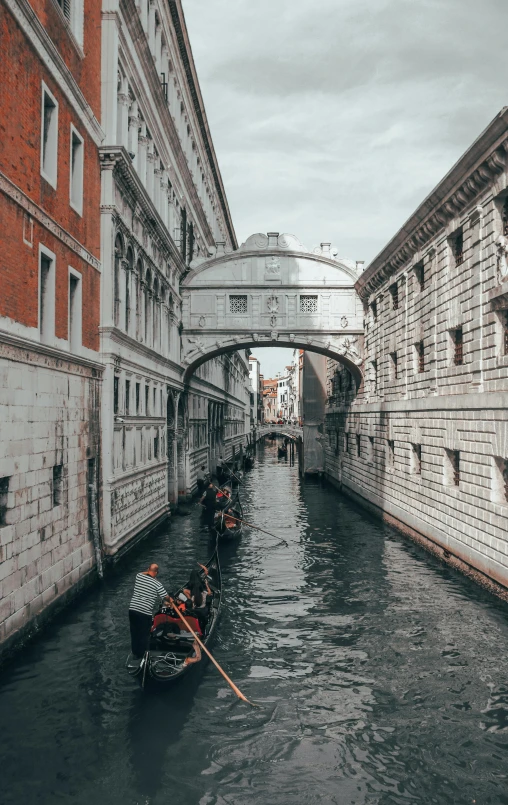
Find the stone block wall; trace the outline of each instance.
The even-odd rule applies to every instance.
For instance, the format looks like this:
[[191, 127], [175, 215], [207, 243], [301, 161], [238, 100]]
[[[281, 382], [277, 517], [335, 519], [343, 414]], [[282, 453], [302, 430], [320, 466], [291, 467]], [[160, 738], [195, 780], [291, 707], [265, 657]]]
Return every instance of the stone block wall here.
[[356, 394], [346, 369], [329, 361], [325, 451], [327, 476], [359, 500], [363, 500], [404, 529], [422, 537], [508, 588], [508, 289], [508, 190], [507, 186], [508, 114], [501, 113], [362, 275], [355, 286], [364, 302], [366, 324], [363, 384]]
[[0, 637], [0, 643], [7, 644], [18, 637], [29, 627], [35, 627], [39, 616], [65, 595], [77, 589], [84, 578], [94, 573], [95, 559], [93, 539], [90, 531], [88, 485], [92, 480], [92, 467], [96, 477], [99, 453], [98, 409], [99, 379], [92, 376], [95, 370], [36, 352], [27, 355], [26, 350], [0, 343]]

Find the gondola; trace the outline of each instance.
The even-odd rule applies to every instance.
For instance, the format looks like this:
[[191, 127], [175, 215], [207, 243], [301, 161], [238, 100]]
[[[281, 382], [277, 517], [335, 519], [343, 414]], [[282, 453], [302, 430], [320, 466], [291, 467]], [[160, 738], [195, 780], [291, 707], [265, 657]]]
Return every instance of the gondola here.
[[[233, 527], [227, 527], [226, 523], [227, 517], [227, 511], [216, 512], [214, 527], [217, 534], [220, 539], [233, 539], [237, 538], [242, 534], [243, 526], [242, 522], [236, 522]], [[243, 520], [243, 511], [240, 502], [238, 501], [235, 507], [228, 507], [232, 509], [232, 516], [239, 520]]]
[[[192, 669], [202, 666], [206, 656], [203, 651], [201, 662], [184, 665], [185, 657], [192, 656], [194, 639], [191, 633], [185, 630], [184, 624], [178, 617], [170, 615], [171, 610], [162, 609], [154, 618], [149, 649], [141, 660], [129, 655], [126, 665], [129, 674], [138, 680], [142, 688], [149, 686], [166, 687], [190, 673]], [[183, 613], [190, 626], [198, 635], [205, 646], [212, 640], [220, 614], [222, 590], [222, 581], [217, 546], [213, 554], [206, 564], [208, 571], [207, 579], [212, 593], [208, 616], [201, 629], [198, 619], [190, 614]], [[176, 600], [183, 591], [183, 585], [172, 597]], [[178, 635], [168, 630], [175, 627], [182, 628]], [[205, 576], [203, 570], [200, 575]]]
[[238, 491], [233, 492], [232, 485], [228, 482], [223, 484], [216, 494], [216, 507], [219, 511], [236, 504], [238, 497]]

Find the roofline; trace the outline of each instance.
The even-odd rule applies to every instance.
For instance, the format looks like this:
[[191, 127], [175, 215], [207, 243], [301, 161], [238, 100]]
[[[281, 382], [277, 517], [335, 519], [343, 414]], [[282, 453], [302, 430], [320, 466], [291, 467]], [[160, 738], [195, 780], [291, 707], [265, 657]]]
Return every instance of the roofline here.
[[168, 0], [169, 8], [178, 43], [180, 53], [201, 135], [214, 180], [216, 190], [222, 209], [233, 249], [238, 249], [238, 244], [216, 155], [208, 123], [190, 43], [181, 0]]
[[[398, 231], [395, 235], [367, 267], [355, 284], [356, 290], [364, 300], [381, 285], [419, 250], [425, 243], [429, 241], [467, 206], [499, 172], [505, 169], [506, 147], [503, 153], [493, 153], [503, 145], [508, 135], [508, 107], [503, 107], [485, 129], [465, 152]], [[380, 271], [383, 275], [381, 282], [376, 282], [376, 275]], [[393, 259], [395, 265], [384, 268]], [[480, 174], [474, 173], [481, 169]]]

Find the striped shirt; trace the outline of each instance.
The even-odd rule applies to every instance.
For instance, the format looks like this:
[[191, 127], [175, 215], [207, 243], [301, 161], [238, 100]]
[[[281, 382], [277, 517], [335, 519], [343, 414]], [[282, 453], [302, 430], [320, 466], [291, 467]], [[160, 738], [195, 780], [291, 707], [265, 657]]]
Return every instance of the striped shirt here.
[[139, 572], [136, 576], [134, 590], [129, 609], [145, 614], [153, 616], [156, 612], [162, 602], [168, 595], [162, 584], [154, 578]]

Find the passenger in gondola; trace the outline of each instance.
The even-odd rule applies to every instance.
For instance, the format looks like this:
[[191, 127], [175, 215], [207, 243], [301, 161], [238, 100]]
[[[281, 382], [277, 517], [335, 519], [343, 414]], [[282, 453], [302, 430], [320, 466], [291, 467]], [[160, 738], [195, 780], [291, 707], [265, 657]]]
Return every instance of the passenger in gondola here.
[[188, 585], [183, 591], [187, 597], [186, 608], [187, 612], [197, 618], [202, 632], [204, 631], [209, 612], [208, 600], [208, 596], [212, 596], [212, 592], [208, 583], [206, 576], [203, 580], [198, 570], [192, 570], [190, 576]]
[[197, 484], [198, 492], [202, 494], [204, 492], [206, 484], [206, 475], [205, 466], [201, 466], [197, 472]]
[[148, 649], [153, 619], [154, 615], [161, 605], [169, 605], [170, 598], [162, 584], [156, 580], [159, 569], [157, 564], [152, 563], [147, 570], [136, 575], [134, 590], [129, 609], [129, 617], [132, 654], [140, 659]]
[[237, 518], [235, 518], [235, 514], [232, 508], [229, 508], [226, 513], [224, 520], [224, 524], [227, 529], [233, 529], [237, 527]]
[[204, 511], [203, 518], [205, 523], [211, 528], [213, 527], [215, 513], [217, 506], [217, 497], [216, 488], [212, 481], [211, 481], [200, 500], [200, 504], [204, 507]]
[[184, 665], [192, 664], [201, 661], [201, 650], [199, 645], [196, 640], [193, 643], [193, 654], [186, 657], [184, 661]]

